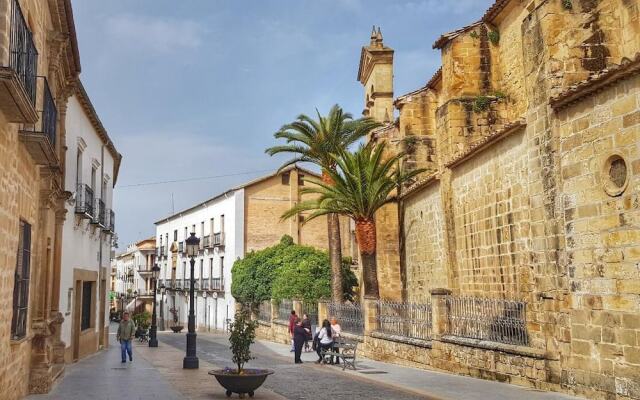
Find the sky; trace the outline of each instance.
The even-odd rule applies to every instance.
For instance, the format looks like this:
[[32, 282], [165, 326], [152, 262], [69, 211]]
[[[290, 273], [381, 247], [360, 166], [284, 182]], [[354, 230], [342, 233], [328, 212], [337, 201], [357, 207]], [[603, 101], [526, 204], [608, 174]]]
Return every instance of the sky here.
[[[359, 118], [363, 107], [363, 89], [356, 79], [361, 47], [368, 44], [372, 25], [381, 26], [385, 44], [394, 49], [394, 92], [398, 96], [423, 86], [440, 66], [440, 53], [432, 49], [433, 42], [442, 34], [476, 21], [491, 4], [490, 0], [98, 0], [73, 0], [73, 6], [82, 67], [81, 79], [102, 121], [123, 158], [113, 199], [120, 252], [130, 243], [154, 235], [154, 221], [212, 197], [222, 191], [276, 169], [286, 158], [266, 156], [264, 149], [275, 144], [273, 133], [300, 114], [325, 113], [336, 103]], [[149, 185], [143, 184], [203, 177], [213, 178]]]

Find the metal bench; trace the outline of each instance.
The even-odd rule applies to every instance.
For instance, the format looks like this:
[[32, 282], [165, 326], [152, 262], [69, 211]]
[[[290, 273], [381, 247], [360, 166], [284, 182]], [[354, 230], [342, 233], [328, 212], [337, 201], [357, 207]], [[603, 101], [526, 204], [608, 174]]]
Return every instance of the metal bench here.
[[355, 366], [358, 342], [357, 341], [339, 337], [335, 339], [333, 347], [320, 352], [324, 362], [325, 357], [335, 357], [339, 360], [342, 359], [342, 369], [344, 370], [349, 367], [356, 371], [356, 366]]

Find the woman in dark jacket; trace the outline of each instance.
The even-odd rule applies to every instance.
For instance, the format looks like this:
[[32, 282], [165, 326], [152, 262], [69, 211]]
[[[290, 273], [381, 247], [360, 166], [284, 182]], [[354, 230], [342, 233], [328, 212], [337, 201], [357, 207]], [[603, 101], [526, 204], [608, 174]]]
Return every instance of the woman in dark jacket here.
[[293, 329], [294, 354], [295, 356], [294, 360], [297, 365], [303, 363], [300, 357], [301, 357], [302, 349], [307, 337], [306, 332], [302, 325], [302, 321], [298, 319], [295, 321], [295, 325]]
[[305, 314], [307, 313], [303, 314], [302, 325], [306, 332], [306, 338], [304, 342], [304, 348], [305, 352], [310, 350], [309, 344], [309, 340], [313, 339], [312, 338], [312, 329], [311, 322], [307, 314]]

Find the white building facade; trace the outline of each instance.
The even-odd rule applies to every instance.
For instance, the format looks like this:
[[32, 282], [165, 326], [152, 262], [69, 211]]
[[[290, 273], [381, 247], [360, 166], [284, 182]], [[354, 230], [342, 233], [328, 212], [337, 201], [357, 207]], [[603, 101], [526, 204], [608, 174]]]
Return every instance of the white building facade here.
[[127, 246], [126, 251], [116, 256], [112, 263], [112, 289], [113, 295], [112, 307], [117, 311], [128, 311], [132, 313], [145, 311], [152, 312], [153, 292], [152, 268], [156, 261], [155, 238], [153, 238], [142, 240]]
[[61, 328], [61, 339], [66, 344], [64, 361], [73, 362], [107, 345], [110, 280], [110, 257], [115, 228], [115, 214], [113, 210], [113, 188], [117, 179], [121, 158], [99, 119], [83, 86], [79, 83], [77, 91], [69, 100], [65, 119], [66, 129], [65, 191], [71, 194], [66, 206], [66, 218], [63, 225], [62, 258], [59, 308], [64, 315], [64, 321]]
[[196, 329], [201, 330], [222, 330], [226, 329], [235, 312], [235, 301], [231, 294], [231, 269], [235, 260], [244, 256], [244, 188], [229, 191], [191, 208], [156, 222], [157, 262], [161, 269], [158, 285], [161, 289], [157, 299], [159, 307], [160, 329], [168, 329], [172, 326], [179, 325], [187, 327], [189, 304], [189, 292], [191, 273], [190, 259], [186, 255], [185, 241], [193, 231], [200, 240], [200, 251], [195, 259], [194, 272], [196, 295]]

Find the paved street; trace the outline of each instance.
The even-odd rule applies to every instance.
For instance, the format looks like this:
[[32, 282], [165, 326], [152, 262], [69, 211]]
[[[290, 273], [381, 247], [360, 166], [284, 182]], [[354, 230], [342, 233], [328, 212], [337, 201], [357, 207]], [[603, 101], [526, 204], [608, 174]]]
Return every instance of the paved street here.
[[[313, 363], [316, 357], [313, 353], [304, 353], [302, 358], [307, 363], [294, 366], [288, 346], [260, 341], [253, 346], [253, 353], [256, 358], [249, 363], [251, 367], [270, 368], [276, 371], [256, 394], [256, 399], [307, 399], [320, 397], [334, 399], [376, 399], [509, 400], [552, 400], [575, 399], [565, 395], [536, 391], [511, 385], [430, 371], [409, 368], [363, 359], [358, 364], [358, 371], [343, 371], [335, 366], [321, 366]], [[134, 363], [120, 364], [119, 348], [112, 333], [110, 348], [68, 367], [64, 378], [50, 394], [29, 396], [30, 400], [58, 399], [63, 400], [115, 400], [125, 398], [129, 400], [220, 399], [226, 398], [223, 390], [207, 373], [209, 369], [232, 365], [226, 336], [219, 334], [199, 334], [198, 341], [199, 370], [184, 371], [181, 366], [185, 342], [185, 334], [160, 333], [160, 348], [151, 350], [144, 343], [134, 346]]]

